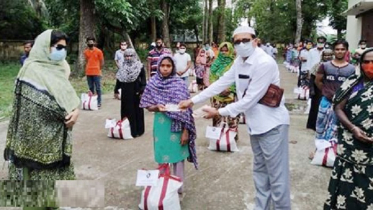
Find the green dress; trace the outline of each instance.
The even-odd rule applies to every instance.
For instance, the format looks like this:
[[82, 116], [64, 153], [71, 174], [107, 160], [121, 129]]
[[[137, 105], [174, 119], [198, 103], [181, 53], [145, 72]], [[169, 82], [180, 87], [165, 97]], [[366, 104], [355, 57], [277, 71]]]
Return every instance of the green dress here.
[[[372, 144], [368, 144], [357, 140], [347, 128], [340, 124], [338, 130], [338, 149], [337, 154], [328, 188], [329, 194], [324, 206], [324, 210], [345, 209], [362, 209], [373, 210], [373, 148]], [[348, 98], [344, 111], [349, 120], [356, 126], [367, 133], [368, 138], [373, 136], [373, 122], [372, 118], [373, 114], [373, 100], [372, 96], [373, 90], [373, 84], [362, 85], [361, 80], [354, 75], [347, 80], [335, 94], [334, 103], [337, 104], [344, 99]]]
[[153, 131], [154, 137], [154, 149], [155, 161], [160, 164], [163, 163], [176, 163], [186, 159], [189, 155], [188, 145], [180, 145], [181, 136], [182, 132], [172, 132], [171, 129], [172, 120], [164, 113], [156, 112], [154, 119], [154, 127]]

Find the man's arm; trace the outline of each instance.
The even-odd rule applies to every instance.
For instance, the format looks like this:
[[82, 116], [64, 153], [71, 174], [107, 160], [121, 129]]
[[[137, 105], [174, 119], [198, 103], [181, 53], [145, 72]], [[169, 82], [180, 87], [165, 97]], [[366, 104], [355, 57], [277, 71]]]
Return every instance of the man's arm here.
[[322, 90], [323, 86], [324, 70], [324, 66], [322, 63], [316, 73], [315, 83], [317, 87], [321, 90]]
[[207, 89], [203, 90], [202, 92], [195, 96], [191, 99], [193, 103], [194, 104], [202, 102], [212, 97], [213, 96], [220, 94], [221, 92], [231, 86], [235, 81], [235, 72], [234, 65], [235, 67], [234, 63], [231, 68], [221, 77], [216, 81], [210, 85]]
[[261, 98], [265, 95], [270, 85], [273, 80], [272, 76], [274, 73], [273, 69], [279, 70], [276, 64], [272, 62], [268, 62], [260, 66], [260, 71], [255, 71], [252, 77], [251, 83], [246, 91], [246, 95], [240, 100], [234, 103], [230, 104], [225, 107], [218, 110], [220, 115], [227, 116], [236, 117], [238, 114], [243, 113], [250, 109], [259, 102]]

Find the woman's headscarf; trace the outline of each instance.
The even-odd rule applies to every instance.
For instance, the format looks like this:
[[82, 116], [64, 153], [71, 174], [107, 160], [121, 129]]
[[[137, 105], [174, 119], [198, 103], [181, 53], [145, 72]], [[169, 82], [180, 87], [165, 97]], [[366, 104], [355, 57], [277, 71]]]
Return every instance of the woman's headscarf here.
[[[123, 64], [116, 74], [116, 78], [121, 82], [130, 83], [135, 81], [138, 77], [141, 72], [143, 65], [139, 59], [138, 58], [135, 50], [131, 48], [129, 48], [124, 51], [124, 59]], [[128, 55], [132, 56], [131, 59], [126, 59]]]
[[[206, 51], [204, 49], [200, 49], [198, 53], [198, 55], [196, 59], [196, 64], [203, 65], [205, 65], [207, 60], [206, 56], [207, 58]], [[200, 55], [203, 53], [205, 53], [205, 55], [203, 56]]]
[[[148, 83], [142, 96], [140, 103], [140, 108], [145, 108], [156, 105], [160, 104], [164, 105], [169, 104], [178, 104], [180, 101], [189, 99], [190, 95], [188, 90], [183, 80], [176, 76], [176, 68], [175, 63], [170, 55], [165, 54], [161, 56], [158, 62], [157, 74], [152, 77]], [[190, 156], [188, 159], [189, 162], [193, 162], [196, 168], [198, 167], [195, 145], [196, 131], [194, 121], [192, 114], [192, 109], [187, 109], [186, 111], [180, 112], [166, 112], [165, 114], [172, 119], [171, 132], [179, 132], [186, 128], [189, 132], [189, 148]], [[169, 76], [165, 77], [164, 78], [160, 72], [160, 66], [163, 60], [170, 59], [173, 67], [172, 72]]]
[[[217, 78], [218, 78], [224, 74], [225, 72], [229, 70], [234, 60], [234, 49], [231, 43], [227, 42], [223, 42], [219, 47], [219, 53], [217, 58], [213, 63], [210, 69], [210, 75], [213, 76], [217, 76]], [[228, 49], [228, 54], [226, 54], [226, 55], [220, 52], [223, 47], [225, 47], [225, 45]], [[213, 82], [215, 81], [210, 81]]]
[[31, 83], [33, 85], [39, 89], [44, 89], [55, 98], [58, 104], [69, 113], [78, 107], [80, 103], [80, 100], [71, 84], [68, 80], [67, 76], [68, 70], [66, 67], [67, 63], [66, 60], [60, 61], [53, 61], [49, 59], [50, 51], [51, 35], [53, 30], [50, 29], [45, 31], [39, 35], [36, 39], [34, 44], [31, 50], [28, 58], [25, 62], [24, 66], [20, 70], [17, 79]]

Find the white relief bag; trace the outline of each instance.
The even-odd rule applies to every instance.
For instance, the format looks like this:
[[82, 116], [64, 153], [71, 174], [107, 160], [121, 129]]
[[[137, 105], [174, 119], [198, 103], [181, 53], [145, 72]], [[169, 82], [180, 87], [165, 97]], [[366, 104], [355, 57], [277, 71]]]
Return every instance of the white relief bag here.
[[98, 109], [98, 97], [97, 95], [93, 95], [91, 91], [87, 92], [89, 93], [82, 93], [81, 96], [81, 109], [84, 110], [88, 110], [97, 111]]
[[229, 128], [227, 124], [225, 122], [221, 128], [220, 138], [218, 139], [209, 139], [210, 143], [208, 148], [209, 150], [218, 151], [235, 152], [239, 151], [236, 144], [235, 137], [237, 134], [237, 129], [235, 129]]
[[120, 139], [125, 139], [125, 140], [129, 139], [133, 139], [132, 135], [131, 134], [131, 130], [129, 121], [127, 118], [123, 118], [125, 119], [117, 121], [114, 119], [107, 119], [106, 122], [105, 128], [109, 128], [109, 130], [107, 136], [111, 138]]
[[196, 80], [193, 80], [189, 85], [188, 89], [190, 93], [194, 93], [198, 92], [198, 86]]
[[310, 164], [317, 165], [328, 167], [333, 167], [336, 158], [337, 152], [337, 143], [333, 141], [317, 140], [315, 140], [316, 146], [316, 151], [313, 158]]
[[159, 168], [161, 172], [156, 186], [148, 186], [143, 189], [141, 195], [141, 200], [139, 205], [139, 209], [144, 210], [161, 210], [159, 209], [168, 210], [181, 210], [180, 202], [178, 192], [178, 190], [183, 184], [180, 178], [170, 174], [170, 168], [169, 164], [162, 164]]

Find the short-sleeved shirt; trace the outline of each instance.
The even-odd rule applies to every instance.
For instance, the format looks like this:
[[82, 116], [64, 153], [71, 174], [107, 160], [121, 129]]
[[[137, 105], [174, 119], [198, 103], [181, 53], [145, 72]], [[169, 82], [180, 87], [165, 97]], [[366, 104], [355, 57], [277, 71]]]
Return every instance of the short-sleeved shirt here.
[[23, 66], [23, 65], [25, 61], [28, 57], [28, 54], [23, 54], [20, 59], [20, 62], [22, 66]]
[[312, 61], [311, 60], [310, 50], [305, 49], [301, 51], [299, 57], [302, 57], [306, 59], [308, 61], [302, 62], [301, 68], [301, 71], [310, 71], [312, 67], [311, 64]]
[[124, 60], [124, 51], [126, 50], [121, 51], [123, 50], [120, 49], [116, 51], [114, 60], [117, 61], [119, 61], [119, 65], [121, 66]]
[[[176, 63], [176, 71], [179, 72], [184, 72], [188, 65], [188, 61], [191, 61], [191, 56], [187, 53], [182, 54], [178, 53], [174, 55], [174, 59]], [[189, 72], [187, 71], [182, 75], [179, 77], [185, 77], [189, 76]]]
[[101, 61], [104, 59], [103, 52], [99, 49], [95, 47], [92, 50], [88, 49], [87, 48], [84, 52], [84, 55], [86, 59], [87, 62], [86, 67], [86, 75], [89, 76], [96, 76], [101, 75]]
[[161, 51], [157, 51], [155, 47], [154, 49], [149, 52], [148, 57], [148, 62], [150, 62], [151, 70], [151, 76], [155, 74], [157, 70], [157, 64], [159, 59], [162, 55], [167, 54], [172, 55], [172, 53], [169, 49], [165, 48], [164, 47]]
[[341, 86], [344, 81], [355, 72], [355, 68], [352, 64], [348, 64], [342, 67], [338, 67], [334, 65], [331, 61], [329, 61], [321, 64], [317, 72], [317, 73], [322, 74], [324, 75], [322, 92], [323, 96], [324, 96], [331, 101], [337, 89]]

